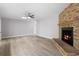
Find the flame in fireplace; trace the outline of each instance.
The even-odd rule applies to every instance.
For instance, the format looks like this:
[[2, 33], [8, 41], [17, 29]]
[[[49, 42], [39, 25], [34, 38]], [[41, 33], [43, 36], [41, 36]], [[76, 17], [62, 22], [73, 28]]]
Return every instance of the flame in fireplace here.
[[67, 35], [64, 35], [64, 39], [67, 40], [71, 39], [71, 36]]

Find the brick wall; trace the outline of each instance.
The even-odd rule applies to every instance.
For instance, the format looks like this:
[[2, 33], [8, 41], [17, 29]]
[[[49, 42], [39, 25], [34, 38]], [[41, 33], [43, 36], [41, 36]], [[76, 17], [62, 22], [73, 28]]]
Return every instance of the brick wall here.
[[73, 39], [73, 44], [75, 48], [79, 50], [79, 3], [73, 3], [71, 4], [62, 11], [59, 16], [59, 34], [60, 36], [59, 36], [61, 40], [61, 29], [63, 27], [73, 27], [73, 36], [74, 34]]

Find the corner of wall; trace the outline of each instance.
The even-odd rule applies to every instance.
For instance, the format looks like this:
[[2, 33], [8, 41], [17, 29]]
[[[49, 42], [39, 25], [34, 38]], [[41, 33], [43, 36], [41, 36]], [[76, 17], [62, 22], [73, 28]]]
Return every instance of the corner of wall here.
[[38, 36], [50, 39], [54, 38], [50, 36], [51, 37], [39, 34], [36, 35]]

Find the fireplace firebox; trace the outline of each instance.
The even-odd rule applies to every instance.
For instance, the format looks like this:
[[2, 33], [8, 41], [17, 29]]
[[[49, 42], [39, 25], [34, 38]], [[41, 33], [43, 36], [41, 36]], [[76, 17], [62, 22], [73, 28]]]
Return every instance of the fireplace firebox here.
[[62, 30], [62, 37], [61, 37], [63, 41], [72, 46], [73, 46], [73, 27], [63, 27]]

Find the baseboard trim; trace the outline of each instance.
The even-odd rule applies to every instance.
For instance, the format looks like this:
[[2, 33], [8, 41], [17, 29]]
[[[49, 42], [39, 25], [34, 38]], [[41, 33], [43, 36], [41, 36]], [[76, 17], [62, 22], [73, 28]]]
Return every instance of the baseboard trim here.
[[31, 35], [18, 35], [14, 36], [2, 37], [2, 39], [9, 39], [19, 37], [31, 36], [35, 36], [47, 39], [52, 39], [52, 37], [42, 36], [44, 35], [33, 34], [29, 34]]
[[43, 35], [39, 35], [39, 33], [37, 36], [49, 39], [52, 39], [52, 37], [48, 37]]
[[32, 34], [28, 35], [18, 35], [14, 36], [2, 37], [2, 39], [7, 39], [19, 37], [31, 36], [35, 36]]

